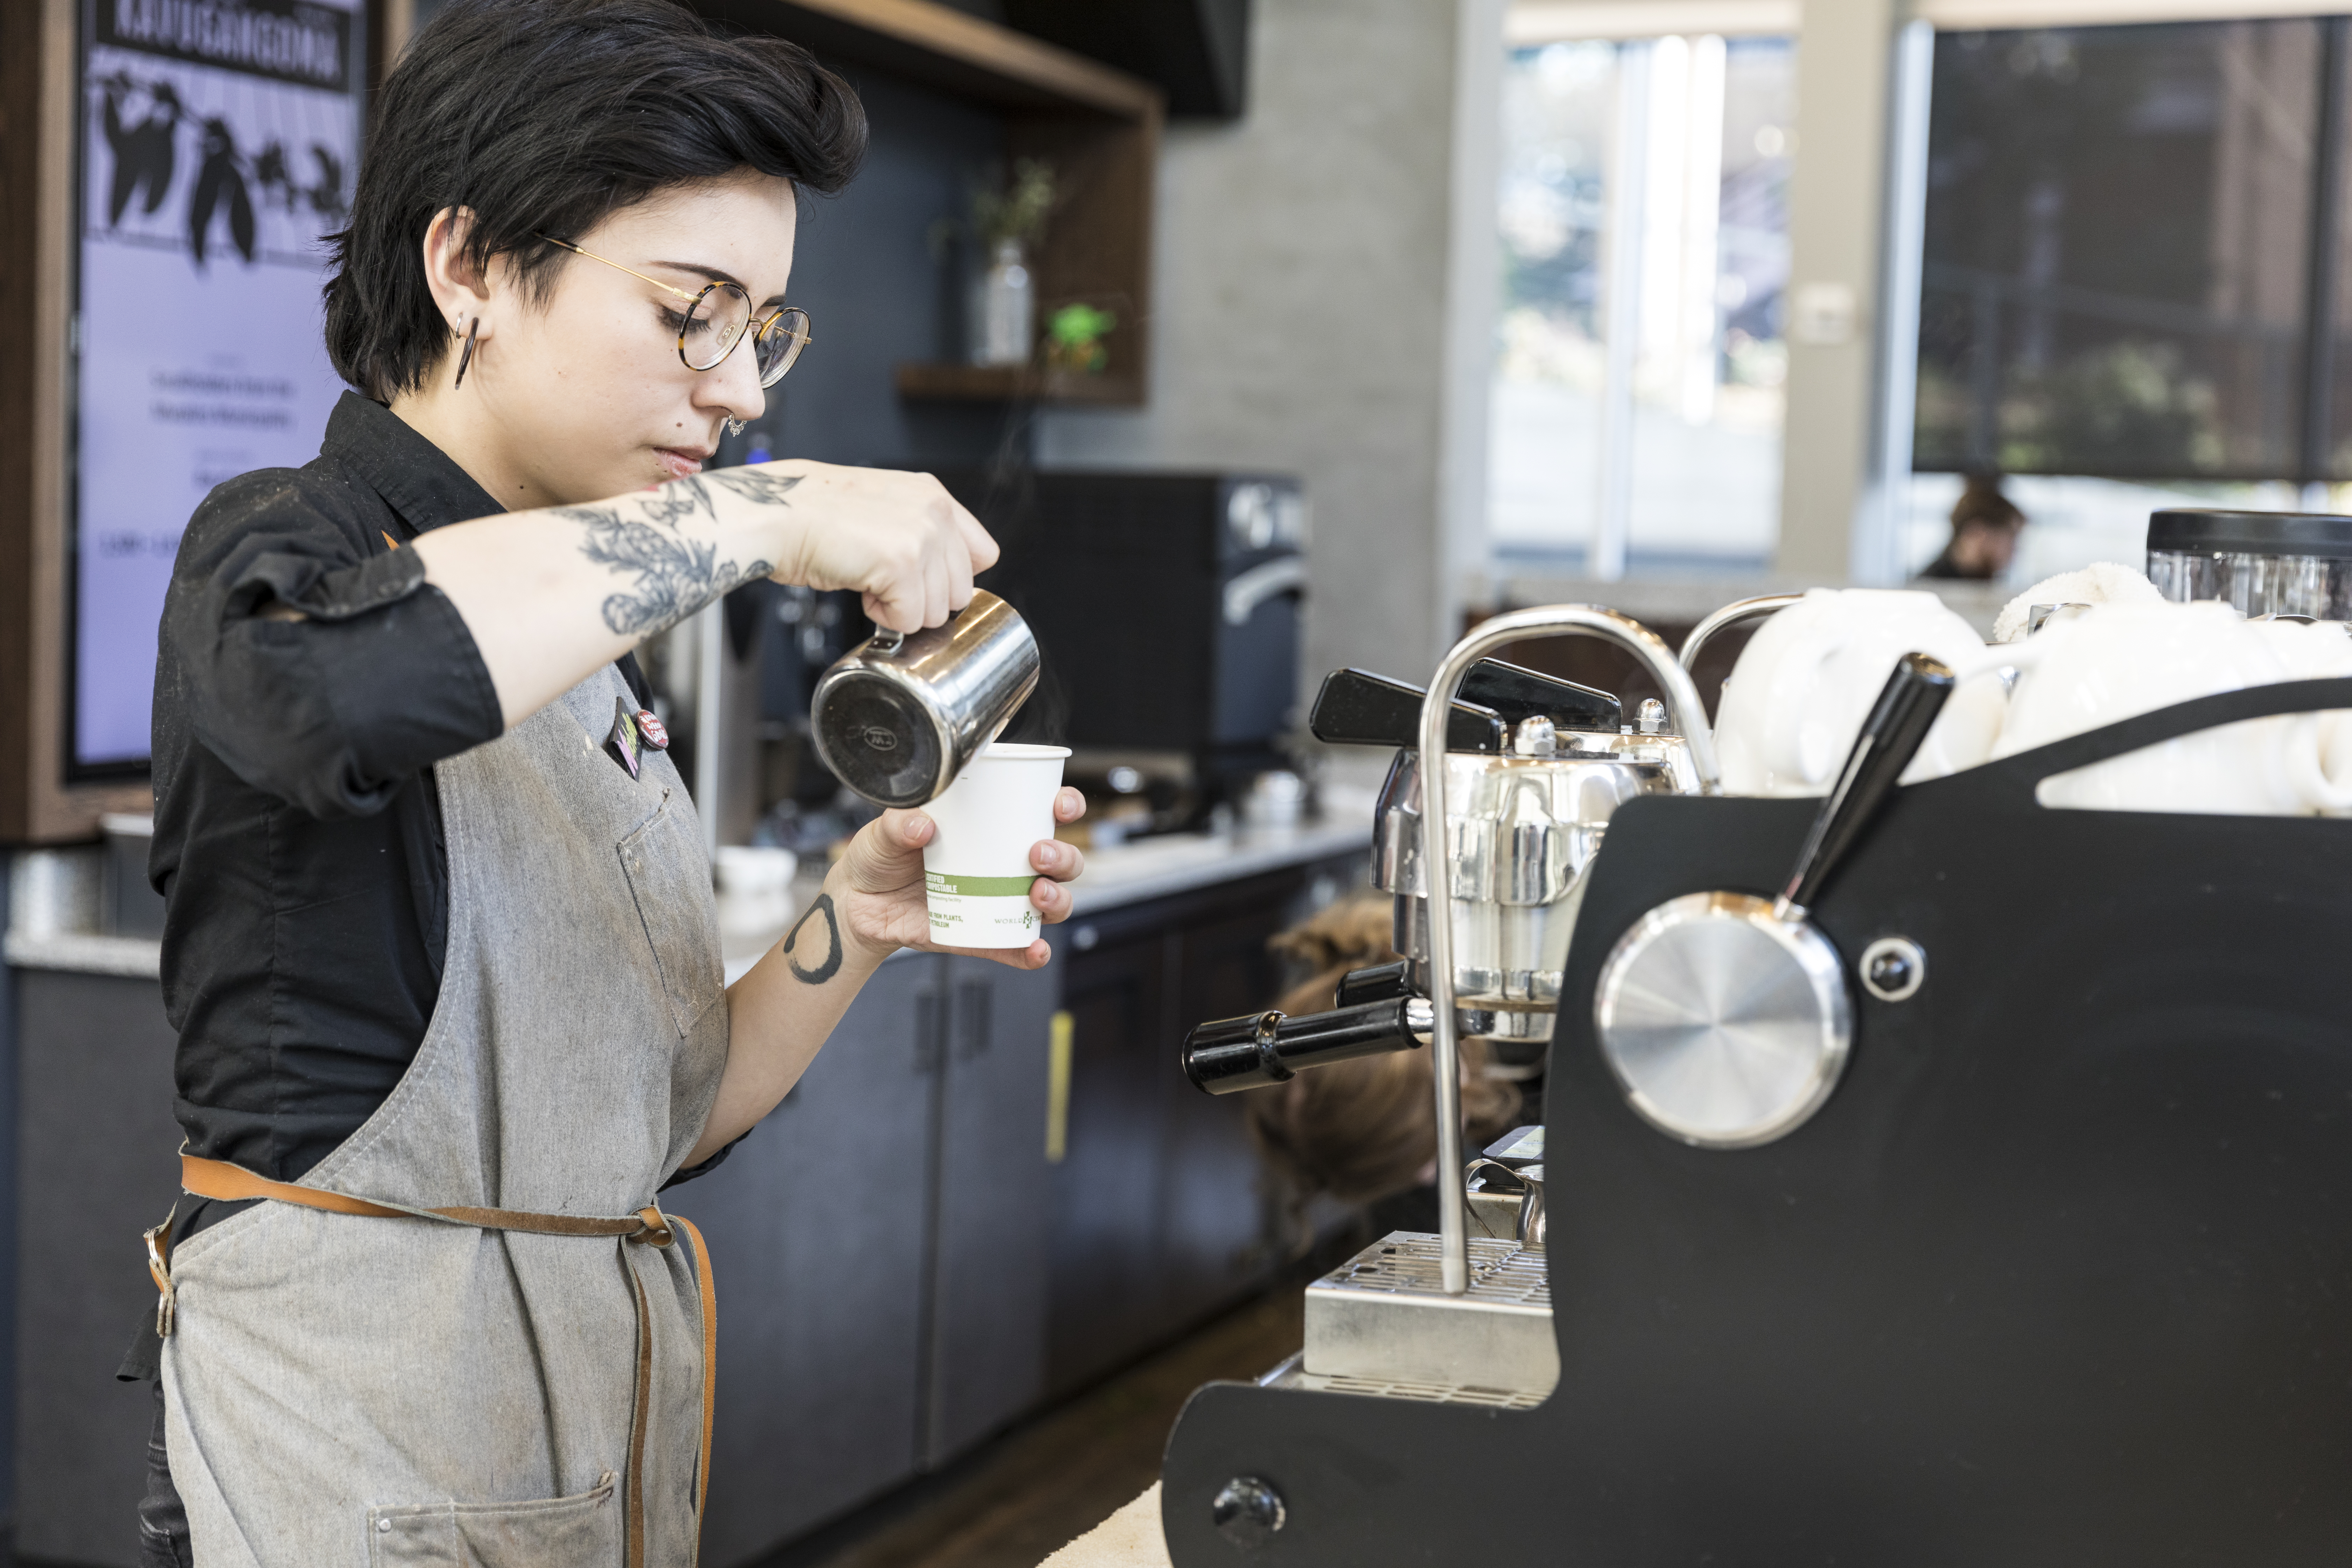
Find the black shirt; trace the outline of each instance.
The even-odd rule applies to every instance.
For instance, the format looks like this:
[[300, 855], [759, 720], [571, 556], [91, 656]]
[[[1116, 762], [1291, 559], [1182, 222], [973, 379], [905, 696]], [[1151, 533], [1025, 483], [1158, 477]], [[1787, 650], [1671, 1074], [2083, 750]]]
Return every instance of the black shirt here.
[[[299, 469], [258, 470], [222, 484], [198, 508], [182, 541], [162, 620], [152, 724], [156, 816], [150, 878], [167, 901], [161, 964], [166, 1016], [178, 1035], [176, 1111], [192, 1153], [230, 1162], [275, 1180], [297, 1181], [361, 1126], [394, 1089], [418, 1050], [437, 998], [447, 930], [448, 877], [433, 764], [503, 732], [499, 700], [468, 628], [404, 544], [426, 531], [503, 510], [452, 460], [383, 406], [347, 392], [331, 414], [320, 458]], [[182, 1210], [181, 1237], [242, 1205], [203, 1205]], [[634, 656], [619, 667], [642, 703], [646, 696]], [[306, 620], [262, 617], [274, 602], [303, 610]]]

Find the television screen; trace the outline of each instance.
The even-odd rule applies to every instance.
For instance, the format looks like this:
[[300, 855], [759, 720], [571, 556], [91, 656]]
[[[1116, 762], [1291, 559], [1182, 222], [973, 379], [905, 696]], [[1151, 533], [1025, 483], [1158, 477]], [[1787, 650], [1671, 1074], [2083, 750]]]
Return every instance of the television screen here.
[[322, 237], [342, 226], [356, 174], [365, 80], [363, 0], [84, 0], [82, 33], [79, 276], [73, 342], [77, 371], [69, 774], [84, 778], [139, 773], [146, 766], [158, 618], [181, 535], [193, 510], [214, 486], [250, 468], [299, 466], [312, 458], [341, 386], [321, 342]]

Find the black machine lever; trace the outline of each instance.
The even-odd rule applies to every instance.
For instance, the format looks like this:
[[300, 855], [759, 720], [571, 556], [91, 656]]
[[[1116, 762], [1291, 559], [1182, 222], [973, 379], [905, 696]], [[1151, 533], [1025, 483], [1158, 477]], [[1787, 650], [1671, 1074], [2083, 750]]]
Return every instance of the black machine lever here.
[[1201, 1024], [1187, 1037], [1179, 1058], [1187, 1078], [1205, 1093], [1223, 1094], [1284, 1082], [1303, 1069], [1362, 1057], [1415, 1048], [1428, 1042], [1433, 1015], [1426, 998], [1405, 996], [1295, 1017], [1271, 1012]]
[[[1310, 711], [1309, 731], [1317, 739], [1334, 744], [1359, 744], [1411, 749], [1416, 747], [1424, 689], [1364, 670], [1344, 668], [1327, 676]], [[1452, 705], [1447, 739], [1449, 752], [1499, 753], [1507, 738], [1504, 720], [1494, 710], [1457, 699]]]
[[[1614, 730], [1622, 723], [1622, 705], [1611, 694], [1490, 658], [1472, 666], [1452, 706], [1447, 740], [1448, 751], [1493, 754], [1502, 752], [1509, 727], [1541, 714], [1564, 729]], [[1328, 675], [1310, 712], [1309, 731], [1325, 742], [1416, 749], [1425, 689], [1360, 669], [1345, 668]]]
[[1927, 654], [1914, 652], [1901, 658], [1863, 724], [1841, 773], [1825, 797], [1773, 912], [1780, 919], [1801, 919], [1832, 870], [1862, 833], [1916, 752], [1956, 685], [1955, 671]]
[[1588, 731], [1617, 729], [1623, 721], [1622, 705], [1617, 697], [1608, 692], [1492, 658], [1478, 660], [1465, 674], [1457, 698], [1495, 710], [1507, 724], [1515, 726], [1528, 718], [1539, 715], [1550, 718], [1559, 728]]

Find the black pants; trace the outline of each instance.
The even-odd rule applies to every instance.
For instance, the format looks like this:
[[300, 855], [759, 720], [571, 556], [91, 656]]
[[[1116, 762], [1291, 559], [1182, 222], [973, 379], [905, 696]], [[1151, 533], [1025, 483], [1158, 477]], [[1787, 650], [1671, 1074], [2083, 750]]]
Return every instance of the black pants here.
[[140, 1568], [194, 1568], [186, 1513], [171, 1475], [166, 1449], [164, 1397], [161, 1378], [153, 1380], [155, 1415], [149, 1446], [147, 1487], [138, 1508], [141, 1549]]

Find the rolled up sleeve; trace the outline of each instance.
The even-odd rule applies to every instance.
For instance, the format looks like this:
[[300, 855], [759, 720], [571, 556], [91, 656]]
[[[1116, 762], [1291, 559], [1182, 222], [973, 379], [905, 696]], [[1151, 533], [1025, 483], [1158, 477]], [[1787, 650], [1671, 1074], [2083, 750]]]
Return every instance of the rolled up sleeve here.
[[[320, 503], [300, 475], [279, 473], [222, 487], [199, 510], [184, 537], [160, 629], [165, 664], [180, 683], [194, 736], [244, 781], [320, 818], [365, 815], [383, 809], [404, 781], [428, 766], [502, 732], [498, 697], [470, 631], [445, 595], [425, 581], [423, 563], [412, 550], [368, 552], [363, 523]], [[264, 615], [280, 605], [300, 612], [299, 619]]]

